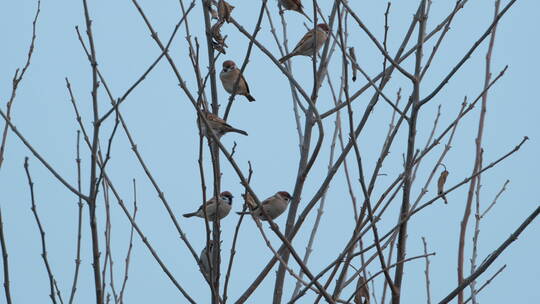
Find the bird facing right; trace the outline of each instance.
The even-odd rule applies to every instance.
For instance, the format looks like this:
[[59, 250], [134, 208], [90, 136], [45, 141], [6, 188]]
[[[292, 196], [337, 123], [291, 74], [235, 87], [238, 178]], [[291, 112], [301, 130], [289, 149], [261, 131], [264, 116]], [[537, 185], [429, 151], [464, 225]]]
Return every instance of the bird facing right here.
[[252, 197], [248, 194], [245, 198], [246, 202], [250, 208], [257, 206], [250, 212], [237, 212], [237, 214], [247, 214], [252, 213], [256, 217], [262, 220], [269, 220], [263, 215], [262, 208], [270, 219], [274, 220], [279, 216], [287, 209], [289, 201], [291, 200], [291, 196], [288, 192], [284, 191], [279, 191], [274, 195], [268, 198], [261, 202], [262, 209], [258, 206], [253, 201]]
[[318, 24], [315, 28], [307, 32], [295, 47], [293, 51], [280, 59], [279, 60], [280, 63], [283, 63], [292, 57], [300, 55], [305, 56], [311, 56], [319, 50], [326, 41], [330, 33], [330, 29], [327, 24], [321, 23], [323, 24]]
[[[218, 138], [220, 138], [227, 133], [232, 132], [238, 133], [246, 136], [249, 134], [243, 130], [237, 129], [226, 123], [227, 122], [214, 114], [209, 112], [203, 112], [206, 118], [208, 125], [212, 130]], [[211, 138], [211, 136], [208, 131], [204, 122], [198, 117], [197, 122], [200, 128], [202, 135]]]
[[285, 11], [286, 10], [290, 10], [295, 11], [302, 14], [303, 15], [311, 22], [311, 20], [303, 10], [303, 6], [301, 2], [301, 0], [279, 0], [279, 2]]

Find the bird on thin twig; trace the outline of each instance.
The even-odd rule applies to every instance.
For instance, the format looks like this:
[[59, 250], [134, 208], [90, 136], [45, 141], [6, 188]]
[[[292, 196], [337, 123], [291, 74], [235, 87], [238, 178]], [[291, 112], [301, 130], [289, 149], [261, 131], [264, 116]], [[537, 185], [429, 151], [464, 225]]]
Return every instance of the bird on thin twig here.
[[447, 178], [449, 174], [449, 171], [447, 170], [445, 165], [441, 163], [440, 165], [444, 167], [444, 171], [442, 171], [439, 177], [437, 184], [438, 191], [438, 195], [440, 195], [444, 201], [445, 204], [448, 204], [448, 201], [445, 195], [444, 194], [444, 186], [446, 182]]
[[[255, 101], [254, 97], [250, 95], [249, 87], [243, 75], [241, 74], [240, 69], [238, 69], [234, 61], [228, 60], [223, 62], [223, 69], [220, 74], [220, 78], [223, 86], [226, 91], [231, 94], [235, 93], [241, 95], [245, 96], [250, 102]], [[238, 79], [238, 82], [236, 92], [234, 92], [234, 87]]]
[[231, 209], [232, 202], [233, 196], [229, 191], [223, 191], [219, 196], [219, 201], [214, 197], [204, 203], [199, 207], [197, 211], [190, 213], [183, 214], [183, 216], [187, 218], [195, 216], [202, 218], [205, 216], [203, 208], [205, 208], [207, 217], [209, 221], [214, 221], [217, 212], [217, 218], [221, 219], [228, 215]]
[[254, 202], [252, 197], [248, 193], [244, 198], [246, 203], [252, 210], [248, 212], [237, 212], [237, 214], [252, 214], [256, 217], [262, 220], [269, 220], [263, 215], [262, 208], [268, 217], [273, 220], [282, 214], [286, 209], [291, 198], [291, 196], [288, 192], [284, 191], [279, 191], [274, 195], [268, 198], [261, 202], [262, 209]]
[[361, 276], [359, 276], [357, 283], [357, 288], [355, 293], [354, 302], [356, 304], [369, 304], [370, 302], [369, 290], [365, 278]]
[[[216, 115], [212, 113], [207, 112], [203, 112], [206, 118], [208, 125], [218, 138], [220, 138], [227, 133], [232, 132], [238, 133], [246, 136], [249, 134], [243, 130], [237, 129], [226, 123], [226, 121]], [[201, 131], [201, 135], [211, 138], [211, 136], [206, 128], [206, 124], [202, 121], [200, 117], [198, 117], [197, 122]]]
[[286, 10], [290, 10], [295, 11], [303, 15], [311, 22], [311, 20], [309, 16], [303, 11], [303, 6], [301, 2], [301, 0], [279, 0], [279, 2], [284, 9], [280, 12], [280, 14], [284, 12]]
[[315, 29], [308, 31], [298, 43], [295, 47], [292, 52], [279, 59], [279, 63], [283, 63], [292, 57], [300, 55], [307, 56], [311, 56], [319, 50], [326, 41], [328, 37], [330, 30], [327, 24], [322, 23], [317, 25]]
[[218, 19], [221, 21], [225, 21], [230, 24], [231, 13], [232, 11], [235, 7], [231, 5], [227, 2], [223, 0], [220, 0], [217, 5], [218, 11], [217, 10], [218, 15]]
[[[199, 258], [201, 262], [200, 268], [203, 274], [208, 277], [209, 281], [210, 279], [210, 272], [212, 268], [213, 270], [213, 265], [212, 260], [214, 252], [214, 244], [213, 240], [209, 240], [209, 241], [208, 245], [204, 247], [200, 254]], [[220, 243], [221, 245], [221, 240]]]

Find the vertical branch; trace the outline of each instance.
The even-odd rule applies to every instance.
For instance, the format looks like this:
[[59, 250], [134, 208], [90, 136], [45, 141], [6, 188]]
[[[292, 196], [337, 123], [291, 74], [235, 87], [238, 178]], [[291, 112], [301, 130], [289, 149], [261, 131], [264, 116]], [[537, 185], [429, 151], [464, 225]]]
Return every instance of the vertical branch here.
[[[81, 198], [79, 195], [78, 200], [78, 213], [77, 236], [76, 254], [75, 263], [75, 268], [73, 281], [69, 300], [69, 304], [73, 303], [77, 287], [78, 278], [79, 270], [81, 262], [80, 256], [81, 248], [81, 243], [82, 233], [81, 235], [82, 227], [82, 223], [83, 203]], [[81, 169], [80, 146], [80, 139], [81, 131], [77, 130], [76, 156], [77, 178], [77, 188], [80, 193], [81, 191]], [[69, 88], [69, 81], [68, 86]]]
[[[346, 56], [346, 47], [344, 37], [342, 22], [341, 17], [339, 20], [339, 31], [338, 31], [342, 49], [343, 74], [344, 84], [344, 91], [346, 99], [349, 118], [349, 125], [350, 139], [352, 140], [358, 168], [359, 180], [364, 195], [365, 203], [360, 216], [357, 220], [358, 231], [360, 231], [360, 223], [364, 215], [365, 210], [367, 210], [369, 219], [372, 224], [372, 228], [374, 240], [374, 244], [376, 245], [377, 253], [382, 269], [386, 269], [386, 263], [383, 254], [374, 218], [369, 195], [370, 195], [364, 179], [361, 156], [357, 141], [354, 133], [353, 112], [350, 103], [350, 98], [348, 84], [348, 62]], [[351, 259], [348, 258], [343, 268], [342, 273], [337, 281], [334, 296], [338, 298], [343, 287], [341, 284], [345, 278], [348, 266]], [[384, 271], [385, 279], [395, 294], [394, 285], [391, 279], [389, 272], [386, 270]], [[349, 255], [352, 255], [352, 251], [355, 247], [351, 247]], [[353, 236], [353, 238], [356, 238], [356, 230]], [[389, 6], [387, 8], [388, 11]]]
[[[473, 177], [470, 182], [464, 214], [460, 226], [460, 232], [459, 239], [457, 268], [458, 280], [458, 284], [462, 283], [464, 279], [464, 268], [465, 243], [468, 221], [470, 216], [475, 187], [479, 177]], [[481, 171], [481, 166], [482, 142], [487, 104], [488, 89], [486, 90], [482, 97], [482, 103], [478, 126], [478, 131], [475, 143], [475, 158], [472, 175], [473, 175]], [[491, 77], [491, 57], [494, 44], [498, 21], [497, 19], [499, 12], [500, 0], [495, 1], [494, 25], [492, 29], [488, 49], [486, 56], [485, 78], [484, 87], [485, 89], [489, 85]], [[458, 304], [464, 304], [464, 299], [463, 290], [460, 290], [458, 294]]]
[[[127, 284], [130, 261], [133, 244], [134, 226], [131, 226], [130, 239], [127, 254], [125, 259], [125, 263], [124, 278], [118, 299], [118, 303], [122, 304], [123, 302], [123, 298], [125, 290]], [[137, 180], [133, 179], [133, 220], [135, 221], [138, 209], [137, 206], [137, 194], [136, 181]]]
[[[45, 238], [45, 232], [42, 225], [36, 209], [34, 190], [34, 184], [31, 178], [30, 171], [29, 173], [28, 157], [25, 157], [24, 166], [28, 182], [30, 192], [31, 202], [31, 208], [38, 227], [41, 239], [42, 254], [41, 255], [48, 275], [50, 288], [50, 297], [53, 304], [57, 303], [55, 295], [55, 280], [50, 266], [48, 261], [47, 254]], [[60, 300], [61, 300], [60, 292], [58, 295]]]
[[[326, 193], [321, 197], [321, 202], [317, 211], [317, 215], [312, 229], [310, 235], [303, 260], [303, 263], [307, 265], [310, 256], [313, 249], [312, 249], [316, 234], [318, 230], [322, 216], [324, 212], [324, 208], [326, 200]], [[334, 160], [335, 149], [336, 145], [336, 141], [340, 132], [339, 127], [339, 122], [340, 116], [338, 112], [335, 122], [335, 126], [330, 147], [330, 155], [328, 165], [328, 170], [331, 170], [331, 166]], [[295, 297], [298, 293], [302, 284], [300, 280], [297, 280], [294, 290], [292, 294], [291, 299]], [[300, 272], [298, 277], [302, 278], [304, 272]], [[334, 102], [337, 102], [337, 100], [334, 96]]]
[[[102, 286], [103, 290], [106, 290], [106, 278], [107, 264], [108, 262], [109, 276], [110, 281], [109, 285], [111, 289], [113, 298], [117, 301], [118, 297], [114, 284], [114, 271], [113, 269], [114, 263], [111, 250], [111, 234], [112, 228], [110, 212], [109, 187], [106, 181], [102, 179], [102, 185], [105, 207], [106, 218], [105, 223], [105, 230], [104, 234], [105, 240], [105, 255], [102, 272], [103, 282]], [[106, 159], [101, 166], [101, 171], [100, 178], [102, 177], [104, 172], [106, 163], [109, 158], [109, 154], [107, 153]]]
[[[239, 233], [240, 226], [242, 222], [245, 215], [246, 214], [242, 213], [239, 219], [235, 229], [232, 243], [231, 248], [229, 261], [225, 279], [223, 294], [223, 303], [225, 304], [228, 298], [227, 294], [229, 281], [232, 270], [233, 263], [236, 252], [236, 245]], [[253, 171], [252, 166], [250, 161], [248, 161], [249, 168], [248, 175], [248, 180], [247, 178], [248, 185], [251, 181]], [[248, 205], [244, 203], [242, 212], [245, 212]], [[247, 189], [244, 194], [245, 198], [248, 194]]]
[[212, 46], [211, 27], [211, 21], [210, 10], [211, 0], [201, 0], [205, 25], [205, 30], [207, 41], [208, 58], [210, 74], [210, 78], [211, 92], [212, 101], [211, 105], [213, 114], [218, 114], [219, 108], [217, 93], [216, 74], [214, 56], [214, 50]]
[[427, 243], [424, 236], [423, 238], [422, 236], [423, 247], [424, 245], [425, 262], [426, 260], [425, 267], [425, 272], [424, 270], [425, 275], [426, 289], [426, 294], [427, 304], [431, 304], [431, 300], [430, 281], [430, 267], [429, 269], [430, 263], [429, 258], [427, 254]]
[[[480, 231], [480, 224], [481, 220], [480, 213], [480, 196], [482, 184], [481, 183], [481, 175], [479, 175], [477, 179], [476, 191], [475, 196], [475, 208], [474, 231], [472, 243], [473, 243], [472, 254], [470, 261], [471, 265], [471, 269], [470, 272], [472, 273], [476, 270], [477, 266], [478, 248], [478, 243]], [[470, 283], [471, 299], [473, 304], [478, 304], [476, 296], [476, 279]], [[479, 168], [481, 171], [483, 160], [483, 150], [482, 148], [479, 162], [480, 164]]]
[[[298, 109], [300, 108], [305, 114], [305, 109], [302, 107], [297, 91], [296, 91], [293, 83], [289, 80], [290, 87], [293, 106], [294, 115], [299, 141], [299, 148], [301, 152], [301, 144], [303, 141], [303, 134], [301, 122], [301, 118]], [[288, 42], [287, 27], [287, 23], [284, 14], [280, 14], [280, 18], [282, 27], [283, 43], [283, 49], [279, 43], [271, 17], [267, 9], [267, 13], [272, 34], [274, 35], [277, 44], [280, 51], [280, 55], [283, 56], [289, 53]], [[292, 73], [292, 61], [290, 60], [285, 62], [285, 66], [290, 73]]]
[[7, 304], [12, 304], [10, 288], [9, 271], [9, 266], [7, 246], [6, 245], [3, 224], [1, 208], [0, 209], [0, 241], [2, 249], [3, 272], [4, 286], [6, 301]]
[[87, 2], [87, 0], [83, 0], [84, 13], [86, 24], [86, 31], [90, 47], [90, 52], [89, 59], [92, 69], [92, 103], [94, 124], [93, 127], [93, 134], [91, 150], [91, 154], [89, 196], [88, 204], [89, 208], [90, 225], [92, 238], [92, 242], [93, 264], [96, 299], [96, 304], [103, 304], [104, 299], [103, 295], [101, 274], [100, 269], [100, 261], [99, 240], [96, 213], [96, 205], [98, 188], [97, 179], [97, 153], [99, 145], [99, 135], [100, 125], [99, 121], [98, 92], [99, 83], [97, 69], [96, 53], [92, 30], [92, 21], [90, 18]]
[[[319, 153], [323, 138], [324, 132], [318, 111], [315, 106], [317, 100], [320, 87], [326, 71], [327, 58], [330, 39], [326, 40], [322, 53], [321, 60], [317, 70], [317, 52], [314, 48], [313, 55], [313, 74], [314, 80], [312, 94], [308, 101], [310, 105], [305, 115], [304, 135], [300, 150], [300, 157], [297, 176], [287, 217], [285, 235], [289, 241], [292, 237], [292, 233], [300, 199], [301, 194], [308, 174]], [[283, 264], [280, 264], [276, 277], [274, 292], [273, 303], [277, 304], [281, 303], [283, 292], [283, 287], [286, 269]], [[319, 136], [311, 156], [309, 154], [312, 142], [312, 134], [315, 124], [318, 126]], [[337, 13], [338, 2], [335, 2], [330, 16], [328, 26], [331, 28]], [[314, 19], [314, 27], [317, 23], [317, 4], [315, 0], [313, 1]], [[287, 251], [283, 251], [283, 260], [287, 263], [291, 252]]]
[[[210, 10], [211, 1], [205, 0], [201, 0], [204, 18], [207, 43], [208, 56], [212, 102], [211, 104], [213, 113], [217, 115], [219, 111], [219, 107], [217, 94], [216, 75], [214, 56], [214, 50], [212, 46]], [[220, 228], [219, 221], [215, 220], [214, 219], [212, 233], [213, 231], [213, 247], [212, 254], [213, 276], [210, 283], [213, 285], [213, 289], [212, 304], [219, 303], [219, 294], [217, 291], [219, 290], [220, 264]], [[218, 198], [220, 192], [221, 182], [221, 174], [219, 156], [219, 148], [212, 140], [209, 144], [213, 168], [214, 186], [214, 197]]]
[[[419, 46], [416, 51], [416, 57], [415, 70], [413, 84], [414, 88], [411, 97], [412, 107], [409, 122], [409, 127], [407, 149], [403, 180], [403, 196], [400, 214], [399, 218], [402, 222], [399, 227], [399, 232], [397, 246], [397, 252], [396, 261], [401, 261], [405, 259], [406, 255], [407, 229], [408, 224], [406, 218], [408, 217], [410, 206], [410, 198], [412, 187], [412, 175], [414, 167], [414, 160], [416, 133], [416, 125], [420, 108], [420, 80], [422, 58], [426, 24], [426, 0], [421, 0], [419, 19], [418, 42]], [[405, 263], [396, 265], [394, 283], [396, 287], [392, 296], [392, 304], [399, 304]]]
[[[479, 191], [480, 187], [477, 187], [475, 218], [475, 230], [473, 238], [473, 251], [471, 259], [471, 275], [477, 269], [478, 241], [480, 230], [479, 226], [481, 221], [489, 210], [496, 204], [499, 197], [505, 191], [508, 184], [510, 180], [506, 180], [506, 181], [491, 203], [484, 212], [480, 212]], [[471, 282], [471, 296], [464, 303], [472, 300], [473, 304], [477, 302], [476, 296], [499, 272], [503, 270], [501, 268], [496, 274], [483, 285], [480, 288], [476, 289], [476, 281]], [[478, 184], [480, 186], [480, 179]]]

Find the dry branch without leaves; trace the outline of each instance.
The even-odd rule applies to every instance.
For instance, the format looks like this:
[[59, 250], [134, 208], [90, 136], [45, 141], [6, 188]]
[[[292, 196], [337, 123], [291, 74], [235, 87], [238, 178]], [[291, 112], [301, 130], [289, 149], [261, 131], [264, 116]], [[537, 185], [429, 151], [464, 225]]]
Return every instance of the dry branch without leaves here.
[[[36, 148], [27, 128], [17, 129], [15, 121], [24, 123], [23, 116], [12, 118], [12, 108], [23, 79], [32, 64], [41, 2], [37, 0], [30, 43], [24, 66], [15, 71], [5, 109], [0, 109], [4, 124], [0, 149], [1, 170], [10, 132], [65, 189], [76, 197], [77, 211], [71, 223], [77, 225], [74, 273], [68, 283], [52, 274], [59, 266], [48, 256], [44, 224], [49, 220], [40, 217], [27, 157], [24, 163], [33, 215], [41, 241], [41, 255], [47, 274], [50, 301], [63, 304], [61, 289], [69, 288], [69, 304], [77, 302], [77, 290], [92, 291], [96, 304], [127, 302], [127, 298], [162, 282], [150, 282], [142, 289], [129, 279], [140, 260], [133, 258], [133, 251], [155, 262], [164, 279], [178, 294], [174, 301], [220, 304], [260, 301], [250, 297], [257, 292], [273, 303], [326, 303], [385, 304], [388, 290], [392, 304], [400, 304], [405, 295], [426, 293], [429, 304], [438, 280], [432, 264], [449, 262], [430, 258], [425, 237], [422, 255], [411, 251], [411, 225], [425, 208], [446, 208], [448, 194], [469, 185], [465, 203], [457, 258], [458, 286], [443, 286], [452, 291], [438, 303], [447, 303], [457, 297], [458, 303], [479, 302], [477, 294], [505, 269], [504, 265], [477, 289], [477, 280], [540, 213], [539, 207], [507, 239], [478, 265], [480, 222], [507, 189], [508, 179], [488, 206], [481, 205], [481, 190], [489, 186], [483, 177], [488, 171], [519, 151], [528, 138], [524, 137], [517, 145], [488, 164], [483, 158], [487, 95], [506, 70], [492, 78], [491, 63], [497, 26], [518, 0], [509, 0], [499, 10], [500, 0], [495, 0], [494, 16], [487, 26], [477, 26], [481, 33], [443, 73], [442, 79], [433, 79], [433, 70], [441, 71], [440, 58], [445, 57], [453, 35], [448, 34], [460, 25], [460, 15], [466, 8], [467, 0], [458, 0], [444, 15], [435, 14], [436, 1], [420, 0], [413, 3], [414, 12], [404, 33], [393, 26], [394, 17], [405, 13], [391, 10], [391, 2], [386, 3], [377, 24], [369, 24], [360, 10], [372, 7], [345, 0], [327, 2], [291, 0], [245, 2], [217, 0], [178, 1], [179, 9], [166, 40], [157, 33], [157, 16], [151, 16], [150, 3], [131, 0], [134, 10], [121, 14], [133, 14], [148, 32], [133, 33], [147, 36], [157, 51], [149, 65], [118, 95], [105, 46], [100, 44], [103, 33], [93, 31], [97, 22], [104, 22], [91, 0], [80, 0], [84, 29], [74, 31], [87, 61], [87, 94], [74, 89], [67, 77], [65, 83], [76, 122], [76, 182], [49, 160], [47, 147]], [[175, 79], [181, 110], [191, 114], [199, 129], [198, 142], [187, 143], [181, 138], [184, 148], [198, 151], [198, 158], [190, 163], [198, 169], [201, 185], [189, 190], [206, 201], [223, 193], [225, 184], [240, 184], [245, 202], [242, 212], [261, 210], [261, 217], [268, 219], [268, 226], [251, 212], [257, 234], [267, 246], [250, 248], [252, 257], [270, 256], [261, 268], [247, 267], [235, 257], [248, 241], [241, 231], [244, 214], [237, 218], [231, 242], [228, 228], [217, 216], [209, 219], [207, 207], [202, 208], [201, 240], [186, 234], [188, 224], [178, 217], [175, 194], [170, 194], [159, 168], [184, 159], [150, 161], [142, 136], [125, 111], [137, 102], [136, 90], [145, 90], [146, 79], [153, 73], [163, 73]], [[293, 194], [279, 222], [269, 217], [259, 198], [260, 184], [251, 181], [257, 164], [245, 158], [245, 147], [235, 141], [231, 149], [212, 128], [206, 112], [224, 118], [223, 123], [246, 116], [235, 98], [243, 84], [241, 76], [235, 79], [232, 94], [221, 100], [220, 67], [226, 56], [244, 59], [238, 66], [239, 75], [260, 77], [262, 67], [277, 71], [279, 79], [265, 79], [276, 90], [289, 89], [291, 110], [278, 120], [294, 120], [296, 131], [276, 129], [276, 133], [292, 132], [298, 135], [297, 149], [280, 141], [275, 145], [294, 157], [294, 163], [285, 166], [294, 183], [282, 186]], [[489, 38], [483, 89], [472, 102], [458, 98], [443, 102], [439, 97], [450, 83]], [[149, 228], [137, 204], [165, 212], [165, 226], [176, 235], [169, 243], [182, 254], [179, 258], [192, 264], [190, 271], [201, 272], [196, 277], [186, 276], [189, 270], [179, 272], [162, 251], [145, 232]], [[480, 104], [475, 150], [466, 159], [474, 160], [472, 172], [459, 181], [454, 180], [456, 165], [450, 152], [454, 138], [469, 139], [461, 127], [464, 116], [471, 117], [476, 105]], [[312, 48], [282, 65], [278, 59], [294, 51], [289, 48], [289, 40], [314, 29], [323, 22], [330, 30], [320, 49]], [[8, 260], [8, 249], [16, 236], [5, 233], [15, 222], [0, 213], [0, 238], [6, 303], [12, 303], [11, 285], [9, 272], [21, 271]], [[475, 197], [475, 226], [470, 276], [463, 277], [468, 223]], [[126, 206], [124, 182], [141, 170], [145, 181], [132, 181], [133, 209]], [[119, 173], [115, 160], [131, 158], [117, 146], [126, 144], [137, 166]], [[150, 184], [158, 204], [139, 202], [141, 182]], [[93, 286], [80, 285], [84, 256], [89, 258]], [[329, 220], [332, 232], [347, 236], [332, 249], [325, 245]], [[425, 260], [424, 277], [407, 270], [413, 260]], [[196, 297], [187, 280], [198, 280], [207, 297]], [[369, 132], [379, 123], [390, 126], [375, 141]], [[341, 214], [338, 224], [324, 214], [330, 207]], [[114, 266], [119, 249], [124, 260], [120, 276]], [[407, 280], [425, 281], [409, 291], [402, 288]], [[258, 182], [278, 179], [257, 169]], [[271, 158], [273, 150], [260, 142], [259, 153]], [[303, 13], [303, 25], [289, 15]], [[378, 51], [376, 58], [367, 58], [368, 48]], [[179, 170], [175, 179], [186, 180], [185, 171]], [[252, 115], [262, 115], [253, 104], [249, 104]], [[313, 253], [322, 258], [324, 264], [314, 264]], [[177, 47], [187, 50], [186, 58], [178, 56]], [[261, 93], [265, 84], [250, 82]], [[275, 97], [260, 95], [258, 104]], [[249, 285], [236, 278], [255, 278]], [[170, 134], [151, 134], [167, 140]], [[130, 232], [117, 237], [123, 226]], [[165, 69], [155, 69], [164, 58]], [[403, 167], [396, 168], [395, 161], [403, 161]], [[254, 9], [246, 17], [248, 4]], [[436, 113], [430, 106], [439, 102]], [[378, 63], [368, 69], [367, 61]], [[129, 50], [138, 57], [141, 50]], [[152, 118], [145, 117], [145, 123], [153, 123]], [[187, 131], [188, 122], [179, 122]], [[468, 286], [472, 292], [465, 301]], [[73, 143], [62, 148], [73, 150]], [[88, 211], [88, 223], [82, 216]], [[306, 225], [312, 217], [315, 224]]]

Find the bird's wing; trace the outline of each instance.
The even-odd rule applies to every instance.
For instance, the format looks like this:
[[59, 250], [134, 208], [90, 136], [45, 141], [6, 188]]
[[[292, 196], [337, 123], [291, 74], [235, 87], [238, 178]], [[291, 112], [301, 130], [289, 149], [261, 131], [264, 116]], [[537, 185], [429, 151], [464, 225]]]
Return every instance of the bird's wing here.
[[242, 90], [242, 86], [244, 86], [247, 93], [250, 94], [250, 90], [247, 82], [242, 74], [240, 74], [241, 80], [240, 78], [239, 86]]
[[216, 115], [212, 114], [213, 113], [208, 113], [207, 116], [207, 120], [216, 122], [225, 124], [226, 123], [225, 120], [224, 120]]
[[297, 6], [298, 10], [302, 10], [303, 8], [303, 4], [302, 6], [301, 0], [290, 0]]
[[209, 206], [215, 203], [215, 198], [212, 198], [206, 202], [202, 204], [201, 205], [198, 210], [199, 211], [200, 209], [201, 211], [203, 207], [207, 208]]
[[304, 49], [305, 48], [310, 46], [313, 42], [312, 41], [315, 33], [316, 32], [312, 29], [305, 34], [295, 47], [292, 53], [303, 53]]

